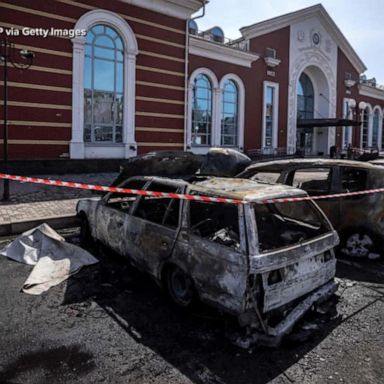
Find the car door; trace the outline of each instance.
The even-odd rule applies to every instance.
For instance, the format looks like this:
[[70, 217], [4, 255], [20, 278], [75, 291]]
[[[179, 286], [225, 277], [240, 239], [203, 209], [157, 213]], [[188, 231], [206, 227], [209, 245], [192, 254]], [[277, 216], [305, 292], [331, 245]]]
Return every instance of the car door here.
[[[137, 266], [157, 277], [160, 265], [171, 255], [178, 234], [182, 207], [182, 201], [179, 199], [174, 199], [151, 196], [141, 196], [133, 208], [130, 224], [131, 241], [130, 242], [130, 250], [134, 257]], [[158, 192], [173, 193], [183, 193], [185, 187], [179, 183], [171, 181], [163, 181], [155, 179], [147, 186], [147, 190]]]
[[195, 201], [186, 201], [184, 220], [173, 254], [172, 260], [188, 273], [193, 280], [200, 297], [204, 301], [234, 311], [241, 311], [248, 275], [248, 267], [243, 212], [243, 207], [230, 204], [223, 204]]
[[[337, 167], [320, 166], [296, 168], [290, 170], [285, 173], [285, 179], [283, 182], [288, 185], [305, 190], [310, 196], [321, 196], [336, 193], [339, 191], [338, 186], [338, 179], [339, 171]], [[337, 228], [340, 223], [340, 199], [336, 198], [328, 198], [324, 199], [316, 200], [316, 202], [329, 219], [334, 227]]]
[[[130, 220], [130, 211], [137, 197], [136, 195], [117, 193], [108, 193], [100, 202], [96, 211], [96, 236], [100, 241], [118, 253], [124, 256], [128, 256], [127, 248], [129, 248], [129, 240], [131, 235], [130, 230], [131, 226], [129, 222]], [[148, 182], [148, 180], [141, 178], [132, 178], [119, 185], [122, 188], [142, 190]]]
[[[354, 195], [340, 198], [341, 211], [341, 215], [343, 218], [343, 228], [366, 226], [368, 229], [372, 221], [372, 213], [369, 208], [371, 205], [371, 195], [359, 195], [353, 196]], [[361, 191], [367, 189], [367, 182], [368, 174], [366, 170], [355, 167], [340, 167], [339, 182], [340, 188], [340, 192], [344, 193]]]

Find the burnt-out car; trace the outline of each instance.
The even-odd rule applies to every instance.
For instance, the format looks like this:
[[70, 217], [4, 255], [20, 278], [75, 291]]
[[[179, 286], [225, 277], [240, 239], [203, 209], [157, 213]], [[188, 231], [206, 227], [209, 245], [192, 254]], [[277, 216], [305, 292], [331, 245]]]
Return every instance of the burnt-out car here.
[[[384, 168], [373, 164], [347, 160], [317, 159], [289, 159], [253, 164], [237, 176], [261, 181], [281, 183], [303, 189], [311, 196], [328, 195], [360, 191], [384, 187]], [[341, 239], [340, 250], [344, 255], [353, 257], [377, 258], [384, 255], [384, 193], [376, 193], [316, 200], [318, 204], [325, 213], [339, 234]]]
[[136, 156], [125, 160], [121, 166], [121, 171], [117, 178], [112, 185], [114, 186], [119, 184], [128, 178], [134, 176], [157, 176], [166, 177], [174, 179], [182, 179], [187, 180], [197, 175], [204, 175], [226, 177], [233, 177], [243, 170], [251, 164], [251, 159], [243, 153], [230, 148], [217, 148], [213, 147], [208, 150], [207, 155], [198, 155], [191, 152], [181, 151], [158, 151]]
[[128, 259], [132, 264], [150, 274], [158, 284], [164, 287], [173, 301], [183, 307], [190, 306], [195, 298], [238, 317], [241, 326], [251, 326], [265, 335], [280, 339], [310, 309], [329, 298], [336, 291], [334, 246], [338, 244], [338, 237], [328, 220], [316, 204], [310, 201], [304, 201], [297, 204], [257, 204], [258, 200], [285, 197], [308, 196], [304, 191], [281, 185], [267, 185], [248, 180], [216, 178], [204, 178], [194, 182], [156, 177], [132, 177], [119, 185], [124, 188], [161, 192], [228, 198], [246, 201], [240, 204], [223, 203], [110, 193], [103, 197], [80, 200], [76, 210], [82, 221], [82, 236], [86, 239], [97, 239]]

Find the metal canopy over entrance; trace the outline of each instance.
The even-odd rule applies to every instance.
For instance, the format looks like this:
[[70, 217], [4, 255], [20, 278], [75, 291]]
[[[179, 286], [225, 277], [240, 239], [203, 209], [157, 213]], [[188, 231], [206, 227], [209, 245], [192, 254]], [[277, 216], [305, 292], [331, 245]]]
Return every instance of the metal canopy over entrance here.
[[344, 119], [331, 118], [327, 119], [322, 118], [318, 118], [316, 119], [301, 119], [297, 120], [297, 128], [301, 128], [327, 127], [346, 126], [348, 127], [353, 126], [360, 126], [361, 124], [362, 123], [354, 120]]

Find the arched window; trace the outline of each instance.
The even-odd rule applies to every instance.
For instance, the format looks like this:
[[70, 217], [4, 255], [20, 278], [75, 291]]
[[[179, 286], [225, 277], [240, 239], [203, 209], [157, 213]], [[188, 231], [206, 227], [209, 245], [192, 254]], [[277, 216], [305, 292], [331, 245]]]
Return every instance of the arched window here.
[[233, 80], [227, 79], [224, 84], [222, 98], [222, 106], [221, 129], [221, 146], [237, 146], [238, 140], [239, 118], [238, 120], [239, 100], [239, 93], [238, 88], [236, 84]]
[[380, 114], [378, 110], [377, 109], [374, 113], [373, 117], [372, 134], [372, 147], [377, 148], [379, 143], [378, 141], [379, 137], [379, 130]]
[[85, 48], [84, 81], [84, 142], [94, 143], [99, 142], [122, 143], [123, 108], [124, 60], [124, 49], [122, 40], [115, 30], [108, 26], [99, 24], [92, 27], [87, 33]]
[[309, 77], [304, 73], [302, 73], [299, 79], [297, 90], [297, 119], [312, 119], [314, 116], [314, 92], [313, 85]]
[[75, 24], [74, 30], [87, 30], [87, 36], [77, 36], [71, 39], [73, 46], [72, 97], [72, 136], [70, 144], [70, 158], [74, 159], [93, 158], [127, 158], [137, 154], [137, 147], [135, 139], [135, 102], [136, 80], [136, 56], [139, 52], [136, 37], [130, 26], [121, 16], [106, 10], [96, 9], [83, 14]]
[[195, 79], [192, 94], [192, 119], [191, 142], [193, 146], [211, 146], [212, 121], [212, 113], [213, 109], [212, 100], [212, 85], [210, 79], [204, 74], [199, 74]]
[[382, 128], [381, 143], [381, 150], [384, 150], [384, 118], [383, 116], [382, 123]]
[[363, 111], [362, 126], [362, 148], [364, 148], [368, 147], [368, 141], [369, 123], [369, 108], [367, 108]]

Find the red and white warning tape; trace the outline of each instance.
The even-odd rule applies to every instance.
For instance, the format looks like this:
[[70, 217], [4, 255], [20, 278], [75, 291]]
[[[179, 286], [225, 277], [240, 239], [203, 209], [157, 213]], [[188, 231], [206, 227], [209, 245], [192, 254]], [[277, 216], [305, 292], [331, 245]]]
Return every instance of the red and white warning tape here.
[[[105, 192], [114, 192], [128, 194], [166, 198], [212, 202], [218, 203], [241, 204], [249, 203], [247, 201], [216, 197], [171, 193], [131, 189], [115, 187], [111, 187], [96, 185], [80, 183], [46, 179], [31, 177], [13, 175], [0, 173], [0, 179], [5, 179], [17, 181], [55, 186], [74, 188], [100, 191]], [[384, 188], [377, 188], [368, 190], [327, 195], [313, 196], [291, 197], [258, 200], [254, 202], [259, 204], [282, 203], [303, 201], [329, 199], [372, 194], [384, 192]]]
[[239, 200], [223, 198], [194, 195], [161, 192], [140, 190], [123, 188], [102, 186], [96, 185], [62, 181], [21, 176], [12, 175], [0, 173], [0, 179], [7, 179], [16, 181], [25, 182], [48, 185], [91, 190], [107, 192], [115, 192], [129, 194], [167, 198], [202, 201], [220, 203], [241, 204], [245, 202]]

